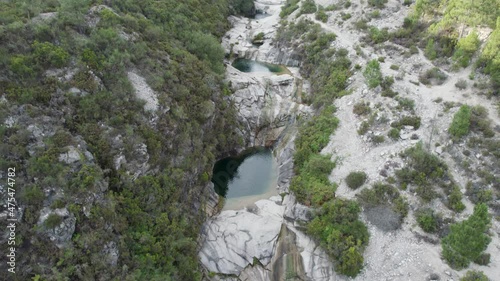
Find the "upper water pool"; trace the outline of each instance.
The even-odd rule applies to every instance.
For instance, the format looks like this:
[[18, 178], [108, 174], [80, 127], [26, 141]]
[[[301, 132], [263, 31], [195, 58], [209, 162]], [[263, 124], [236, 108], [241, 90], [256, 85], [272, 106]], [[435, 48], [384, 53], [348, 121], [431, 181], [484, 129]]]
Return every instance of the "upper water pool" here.
[[266, 63], [260, 62], [253, 60], [238, 58], [232, 63], [232, 66], [239, 70], [243, 72], [255, 72], [274, 73], [278, 74], [287, 72], [287, 70], [284, 66]]

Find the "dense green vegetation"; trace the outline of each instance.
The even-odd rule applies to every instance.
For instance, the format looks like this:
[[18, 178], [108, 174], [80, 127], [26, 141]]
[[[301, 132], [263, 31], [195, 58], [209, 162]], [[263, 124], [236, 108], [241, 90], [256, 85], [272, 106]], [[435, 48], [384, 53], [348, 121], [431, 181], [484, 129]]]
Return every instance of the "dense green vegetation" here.
[[[412, 14], [404, 20], [403, 28], [393, 33], [390, 37], [396, 42], [409, 48], [418, 45], [425, 50], [424, 53], [429, 59], [433, 60], [445, 58], [453, 64], [453, 68], [466, 67], [471, 63], [476, 55], [475, 71], [491, 75], [491, 93], [497, 96], [500, 83], [500, 13], [497, 0], [464, 1], [460, 0], [438, 1], [416, 0]], [[485, 27], [493, 28], [493, 33], [488, 37], [482, 51], [478, 54], [479, 47], [478, 30]]]
[[363, 257], [361, 253], [368, 242], [369, 237], [367, 228], [362, 222], [358, 220], [358, 215], [360, 211], [359, 205], [354, 201], [338, 199], [325, 203], [316, 215], [316, 217], [308, 224], [307, 229], [308, 233], [320, 240], [321, 245], [335, 260], [335, 269], [339, 272], [348, 276], [355, 276], [361, 271], [363, 264]]
[[[301, 74], [311, 82], [312, 96], [303, 97], [304, 101], [309, 103], [318, 111], [311, 119], [300, 124], [298, 135], [295, 141], [294, 168], [296, 174], [292, 181], [290, 188], [296, 195], [299, 202], [316, 207], [316, 212], [313, 219], [307, 226], [307, 232], [314, 237], [334, 260], [336, 270], [340, 273], [349, 276], [356, 276], [363, 267], [363, 258], [362, 253], [368, 242], [368, 233], [366, 227], [358, 218], [360, 208], [356, 202], [335, 198], [336, 184], [330, 183], [328, 177], [335, 164], [330, 161], [331, 155], [324, 156], [319, 153], [328, 144], [330, 135], [334, 132], [338, 125], [338, 119], [334, 116], [335, 108], [331, 105], [335, 98], [348, 94], [346, 90], [347, 80], [351, 74], [351, 63], [347, 57], [347, 49], [335, 49], [329, 46], [336, 36], [330, 33], [324, 33], [318, 25], [306, 20], [302, 20], [296, 23], [283, 22], [277, 33], [276, 41], [277, 45], [287, 45], [298, 39], [305, 43], [295, 50], [302, 56]], [[289, 7], [285, 6], [281, 13], [288, 11]]]
[[487, 247], [491, 239], [486, 232], [488, 231], [491, 218], [488, 212], [488, 207], [484, 204], [479, 204], [474, 208], [474, 212], [468, 219], [456, 224], [452, 225], [450, 232], [442, 241], [443, 257], [450, 266], [457, 269], [462, 269], [467, 267], [471, 262], [476, 261], [480, 258], [482, 253]]
[[[20, 120], [10, 128], [1, 127], [1, 170], [14, 165], [19, 172], [17, 176], [19, 201], [25, 211], [17, 233], [24, 254], [19, 256], [18, 263], [26, 269], [18, 273], [18, 280], [27, 280], [36, 275], [43, 280], [200, 280], [197, 252], [197, 239], [203, 216], [203, 191], [216, 156], [237, 145], [235, 113], [231, 105], [222, 98], [230, 92], [223, 80], [223, 51], [218, 40], [229, 26], [225, 18], [232, 11], [247, 13], [250, 1], [235, 1], [232, 8], [228, 0], [152, 1], [105, 1], [108, 7], [94, 7], [103, 1], [54, 0], [50, 1], [4, 1], [0, 3], [0, 90], [8, 101], [0, 106], [0, 124], [12, 115]], [[42, 226], [36, 225], [41, 207], [66, 208], [76, 217], [76, 231], [64, 249], [56, 248], [42, 232], [61, 223], [63, 218], [52, 214]], [[131, 70], [138, 72], [159, 95], [160, 113], [156, 116], [142, 109], [144, 102], [136, 100], [126, 73]], [[69, 150], [68, 146], [78, 147], [81, 161], [71, 164], [59, 161], [59, 156]], [[120, 254], [116, 266], [110, 266], [108, 255], [102, 247], [112, 241]], [[35, 139], [27, 129], [28, 125], [35, 125], [44, 133]], [[128, 160], [127, 165], [116, 165], [115, 160], [120, 154]], [[57, 11], [53, 18], [41, 19], [38, 14]], [[147, 157], [141, 156], [139, 147], [145, 147]], [[43, 190], [58, 193], [57, 198]], [[83, 155], [87, 149], [92, 155]], [[77, 88], [76, 95], [71, 89]]]
[[449, 128], [448, 131], [452, 136], [459, 138], [464, 136], [468, 134], [469, 132], [470, 123], [471, 111], [469, 106], [463, 104], [454, 116]]

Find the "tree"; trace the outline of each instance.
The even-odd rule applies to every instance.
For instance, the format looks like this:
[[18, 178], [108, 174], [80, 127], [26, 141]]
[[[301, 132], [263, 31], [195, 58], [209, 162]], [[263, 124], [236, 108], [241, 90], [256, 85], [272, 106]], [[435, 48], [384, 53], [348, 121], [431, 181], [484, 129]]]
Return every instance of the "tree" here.
[[490, 219], [487, 206], [483, 203], [476, 206], [472, 215], [465, 221], [452, 225], [450, 233], [442, 241], [442, 253], [443, 257], [452, 268], [459, 269], [467, 267], [471, 261], [475, 261], [480, 257], [482, 253], [487, 247], [491, 239], [485, 232], [489, 229]]

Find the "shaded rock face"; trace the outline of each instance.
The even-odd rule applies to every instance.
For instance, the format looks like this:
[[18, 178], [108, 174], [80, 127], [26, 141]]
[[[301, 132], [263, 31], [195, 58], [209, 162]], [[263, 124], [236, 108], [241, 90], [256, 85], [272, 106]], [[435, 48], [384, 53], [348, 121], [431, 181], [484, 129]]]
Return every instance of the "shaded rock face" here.
[[287, 74], [282, 75], [260, 76], [253, 73], [244, 73], [239, 71], [231, 66], [228, 66], [228, 71], [227, 75], [228, 79], [231, 83], [234, 93], [230, 98], [239, 112], [238, 116], [243, 124], [245, 129], [244, 135], [250, 146], [269, 146], [274, 144], [290, 121], [293, 116], [297, 114], [309, 114], [310, 110], [307, 106], [297, 103], [293, 95], [298, 90], [295, 81], [295, 77]]
[[303, 260], [296, 243], [296, 234], [290, 230], [285, 224], [282, 224], [279, 241], [272, 263], [272, 276], [269, 280], [275, 281], [286, 280], [307, 280], [307, 279], [303, 265]]
[[[75, 230], [76, 224], [76, 219], [74, 215], [70, 213], [66, 208], [52, 210], [46, 206], [40, 211], [40, 215], [38, 225], [41, 226], [41, 233], [48, 236], [49, 239], [59, 248], [64, 248], [67, 242], [69, 242]], [[44, 223], [51, 214], [54, 214], [63, 217], [61, 223], [53, 228], [43, 227]]]

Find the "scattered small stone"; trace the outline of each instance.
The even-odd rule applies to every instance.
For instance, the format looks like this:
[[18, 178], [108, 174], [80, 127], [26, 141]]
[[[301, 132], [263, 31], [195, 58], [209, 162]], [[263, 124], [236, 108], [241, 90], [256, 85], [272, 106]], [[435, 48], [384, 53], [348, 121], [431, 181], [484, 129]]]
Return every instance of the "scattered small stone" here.
[[451, 276], [451, 272], [449, 271], [445, 271], [444, 273], [449, 276]]
[[440, 155], [441, 153], [442, 155], [443, 150], [441, 146], [437, 147], [436, 146], [435, 152]]

